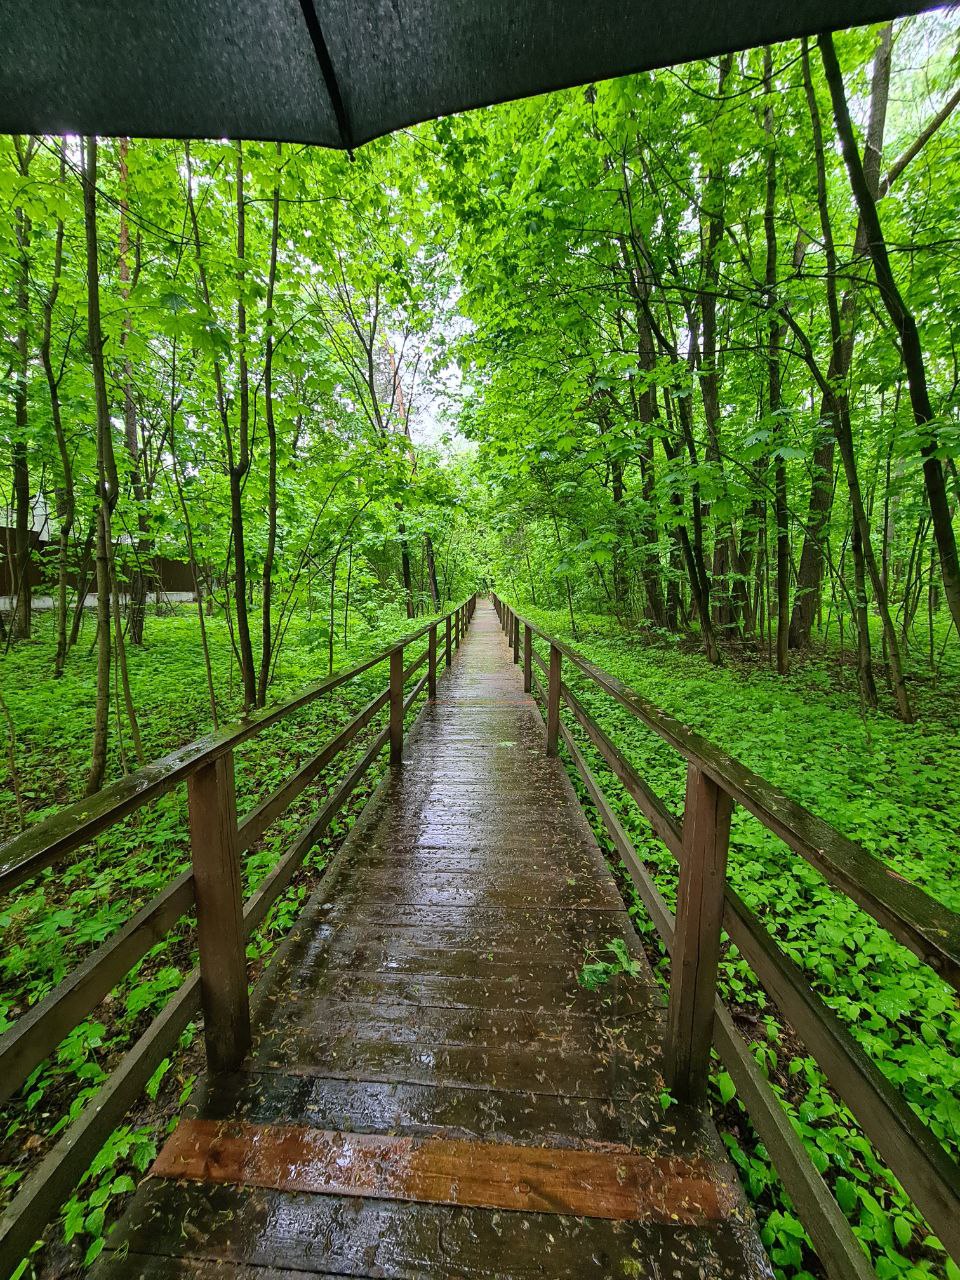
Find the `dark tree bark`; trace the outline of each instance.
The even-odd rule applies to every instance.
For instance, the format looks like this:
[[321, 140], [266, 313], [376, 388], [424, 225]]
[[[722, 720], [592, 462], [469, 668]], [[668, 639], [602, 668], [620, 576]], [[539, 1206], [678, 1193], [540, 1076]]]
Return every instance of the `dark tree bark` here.
[[852, 127], [841, 71], [831, 35], [825, 33], [818, 40], [833, 104], [834, 116], [854, 199], [866, 230], [867, 242], [882, 301], [899, 339], [915, 422], [921, 433], [924, 480], [939, 557], [945, 596], [955, 626], [960, 634], [960, 566], [942, 464], [937, 454], [938, 443], [918, 326], [902, 295], [894, 277], [874, 197], [870, 190]]
[[[832, 426], [822, 436], [813, 453], [810, 497], [797, 579], [797, 588], [790, 629], [791, 648], [804, 648], [808, 646], [820, 602], [825, 564], [824, 542], [828, 535], [834, 495], [834, 461], [836, 434]], [[886, 27], [874, 60], [864, 162], [864, 171], [873, 191], [879, 192], [882, 150], [889, 91], [891, 51], [890, 27]], [[859, 283], [853, 278], [844, 292], [839, 315], [842, 341], [833, 343], [827, 379], [831, 387], [845, 386], [852, 365], [855, 340], [854, 322], [859, 298]], [[807, 68], [807, 96], [814, 132], [814, 147], [822, 162], [823, 145], [817, 105]], [[853, 262], [861, 261], [868, 253], [863, 219], [859, 219], [854, 239]], [[827, 423], [832, 412], [826, 396], [821, 399], [820, 420]]]
[[[781, 384], [780, 353], [782, 320], [778, 308], [776, 213], [777, 178], [772, 95], [772, 52], [768, 45], [764, 51], [764, 87], [767, 99], [764, 112], [764, 126], [767, 142], [767, 154], [764, 220], [766, 251], [765, 287], [768, 314], [767, 383], [768, 411], [773, 417], [781, 410]], [[778, 673], [785, 676], [789, 669], [788, 643], [790, 614], [790, 550], [786, 463], [779, 448], [774, 461], [774, 514], [776, 534], [776, 587], [777, 609], [776, 652]], [[783, 428], [775, 417], [774, 438], [782, 444]]]
[[[12, 571], [15, 600], [11, 622], [11, 636], [16, 639], [28, 639], [31, 633], [32, 610], [31, 556], [33, 537], [33, 517], [29, 470], [28, 421], [29, 291], [31, 221], [24, 209], [18, 205], [14, 212], [15, 233], [18, 255], [16, 282], [16, 305], [17, 323], [14, 347], [14, 370], [16, 379], [14, 395], [14, 431], [12, 445], [12, 472], [15, 528]], [[38, 144], [33, 136], [23, 140], [15, 135], [14, 141], [19, 175], [25, 179]]]
[[[266, 302], [266, 333], [264, 363], [265, 416], [268, 440], [268, 521], [267, 542], [262, 575], [262, 637], [261, 660], [257, 691], [257, 705], [263, 707], [265, 703], [272, 659], [272, 578], [276, 551], [277, 529], [277, 436], [273, 389], [273, 365], [275, 324], [273, 315], [278, 256], [280, 196], [280, 177], [278, 172], [273, 192], [270, 248]], [[277, 143], [278, 164], [281, 154], [281, 144]]]
[[[57, 491], [57, 512], [60, 523], [58, 538], [58, 582], [56, 618], [57, 640], [54, 677], [59, 678], [63, 673], [67, 651], [67, 577], [69, 546], [76, 510], [73, 465], [62, 420], [60, 394], [60, 383], [66, 362], [66, 351], [59, 372], [54, 368], [51, 351], [53, 316], [60, 288], [63, 261], [64, 221], [58, 217], [55, 236], [53, 275], [50, 289], [44, 300], [44, 314], [40, 353], [48, 388], [52, 419], [62, 471], [62, 484]], [[60, 184], [65, 182], [65, 157], [61, 142]]]
[[110, 550], [112, 545], [111, 516], [117, 493], [117, 476], [105, 375], [100, 305], [97, 210], [96, 199], [97, 167], [97, 139], [90, 136], [84, 146], [83, 187], [87, 269], [88, 341], [96, 404], [98, 478], [98, 505], [96, 535], [97, 635], [98, 657], [94, 736], [86, 788], [86, 795], [94, 794], [102, 785], [105, 774], [109, 727], [111, 659], [112, 655]]
[[129, 258], [131, 249], [128, 213], [128, 138], [119, 139], [120, 214], [118, 267], [121, 297], [125, 307], [120, 336], [124, 406], [124, 436], [130, 463], [130, 481], [136, 508], [137, 539], [134, 548], [134, 558], [128, 574], [128, 638], [135, 646], [143, 643], [147, 596], [149, 588], [148, 575], [144, 568], [150, 557], [150, 533], [146, 507], [146, 494], [143, 475], [136, 403], [134, 393], [133, 368], [128, 346], [132, 333], [132, 316], [128, 304], [132, 278]]
[[[855, 586], [854, 612], [858, 638], [858, 674], [862, 696], [869, 705], [876, 705], [877, 697], [871, 658], [866, 593], [866, 576], [870, 577], [887, 644], [890, 680], [901, 717], [908, 722], [912, 722], [912, 712], [906, 690], [895, 630], [890, 616], [884, 583], [874, 553], [856, 462], [847, 392], [820, 375], [808, 344], [804, 338], [805, 354], [812, 372], [817, 378], [833, 423], [850, 495], [853, 530], [851, 546], [854, 562]], [[810, 74], [807, 47], [803, 46], [804, 80], [814, 134], [818, 206], [826, 260], [826, 291], [832, 343], [831, 368], [835, 368], [844, 358], [844, 334], [836, 287], [837, 265], [827, 195], [823, 141], [819, 114]]]

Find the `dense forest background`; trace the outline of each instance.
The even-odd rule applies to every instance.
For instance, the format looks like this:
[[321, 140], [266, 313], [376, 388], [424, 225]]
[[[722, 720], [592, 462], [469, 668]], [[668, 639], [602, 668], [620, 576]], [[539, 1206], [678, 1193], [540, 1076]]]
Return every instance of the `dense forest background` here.
[[[815, 41], [791, 43], [484, 110], [403, 131], [347, 157], [290, 145], [60, 137], [0, 138], [0, 518], [6, 598], [0, 613], [0, 834], [6, 835], [177, 744], [384, 644], [477, 589], [494, 588], [953, 905], [958, 794], [960, 321], [958, 16], [940, 13]], [[844, 918], [821, 885], [742, 832], [741, 888], [950, 1149], [960, 1148], [957, 1012], [942, 988], [856, 911]], [[882, 1276], [958, 1275], [810, 1063], [790, 1044], [735, 956], [724, 969], [725, 994], [750, 1010], [762, 1054]], [[184, 815], [172, 805], [150, 834], [131, 833], [124, 874], [78, 863], [73, 888], [34, 887], [0, 918], [11, 931], [0, 1031], [170, 871], [164, 855]], [[161, 1007], [191, 958], [184, 939], [155, 957], [110, 1020], [89, 1025], [4, 1113], [8, 1190], [47, 1143], [37, 1117], [76, 1112], [146, 1016]], [[796, 1280], [818, 1273], [816, 1260], [743, 1120], [731, 1119], [728, 1144], [759, 1207], [777, 1269]], [[105, 1215], [163, 1124], [153, 1112], [127, 1130], [66, 1212], [66, 1238], [95, 1255]], [[271, 780], [296, 745], [283, 739], [240, 774], [241, 793]], [[633, 758], [679, 802], [681, 781], [638, 739]], [[184, 565], [188, 598], [172, 601], [157, 579], [157, 557]], [[72, 934], [73, 911], [97, 901], [100, 934]], [[191, 1071], [168, 1064], [166, 1085], [173, 1107]], [[865, 989], [849, 947], [869, 957], [875, 988]]]

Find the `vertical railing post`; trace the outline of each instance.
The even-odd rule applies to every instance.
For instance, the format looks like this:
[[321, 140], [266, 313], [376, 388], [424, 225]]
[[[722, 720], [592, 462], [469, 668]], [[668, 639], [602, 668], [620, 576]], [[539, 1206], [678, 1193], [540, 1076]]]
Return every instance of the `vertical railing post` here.
[[514, 664], [518, 664], [520, 659], [520, 652], [519, 648], [520, 642], [520, 623], [518, 615], [513, 614], [513, 633], [512, 637], [513, 657]]
[[207, 1061], [210, 1072], [236, 1071], [250, 1047], [251, 1038], [246, 955], [246, 935], [243, 919], [233, 752], [230, 751], [198, 769], [188, 779], [189, 824], [201, 978], [201, 993]]
[[403, 735], [403, 689], [404, 653], [403, 646], [399, 646], [390, 653], [389, 668], [390, 674], [389, 697], [389, 721], [390, 765], [399, 765], [402, 761]]
[[694, 764], [688, 765], [683, 830], [683, 855], [680, 867], [676, 920], [672, 952], [666, 1054], [666, 1080], [668, 1089], [679, 1102], [699, 1104], [706, 1094], [711, 1046], [732, 802], [728, 794]]
[[428, 696], [431, 700], [437, 697], [437, 624], [430, 626], [428, 645]]
[[550, 650], [547, 707], [547, 729], [546, 750], [547, 756], [556, 756], [558, 752], [560, 717], [561, 683], [561, 651], [551, 643]]
[[445, 620], [445, 665], [449, 668], [452, 662], [452, 615], [448, 614]]
[[532, 627], [528, 624], [524, 624], [523, 674], [523, 691], [530, 694], [532, 688]]

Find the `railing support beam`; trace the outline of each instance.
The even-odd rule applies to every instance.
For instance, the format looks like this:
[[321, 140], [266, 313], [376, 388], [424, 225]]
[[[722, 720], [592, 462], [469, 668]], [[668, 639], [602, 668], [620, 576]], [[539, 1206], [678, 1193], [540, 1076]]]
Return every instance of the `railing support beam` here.
[[556, 646], [551, 644], [550, 651], [548, 685], [546, 751], [547, 756], [557, 756], [560, 722], [561, 685], [561, 652]]
[[431, 700], [436, 698], [437, 694], [437, 625], [432, 625], [429, 632], [428, 649], [428, 696]]
[[532, 689], [532, 627], [525, 623], [524, 628], [523, 671], [523, 689], [525, 693], [530, 693]]
[[197, 916], [202, 1001], [207, 1062], [211, 1073], [237, 1070], [250, 1047], [251, 1036], [239, 852], [233, 754], [232, 750], [199, 769], [188, 778], [189, 822]]
[[681, 861], [671, 973], [666, 1052], [666, 1085], [677, 1101], [699, 1105], [706, 1096], [713, 1025], [732, 802], [728, 794], [696, 766], [688, 765], [683, 831], [683, 856]]
[[404, 654], [402, 646], [398, 646], [390, 653], [389, 668], [390, 683], [389, 690], [389, 717], [390, 765], [400, 765], [402, 761], [403, 737], [403, 720]]

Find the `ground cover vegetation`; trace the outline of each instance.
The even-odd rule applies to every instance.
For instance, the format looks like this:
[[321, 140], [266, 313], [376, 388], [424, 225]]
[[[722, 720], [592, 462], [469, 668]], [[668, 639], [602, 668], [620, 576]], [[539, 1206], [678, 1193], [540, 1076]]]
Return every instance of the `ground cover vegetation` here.
[[[4, 369], [0, 453], [7, 605], [0, 613], [0, 835], [5, 837], [158, 755], [369, 653], [485, 584], [958, 910], [955, 870], [960, 781], [958, 499], [958, 19], [942, 13], [559, 93], [420, 126], [343, 158], [285, 144], [0, 138], [0, 271]], [[960, 1148], [960, 1024], [948, 988], [748, 817], [736, 816], [730, 871], [733, 884], [952, 1153]], [[0, 1032], [187, 863], [185, 797], [177, 791], [0, 903]], [[958, 1273], [735, 952], [725, 950], [722, 989], [884, 1280]], [[182, 922], [3, 1108], [3, 1195], [10, 1195], [196, 961], [189, 921]], [[90, 1261], [202, 1064], [190, 1031], [23, 1271], [54, 1275]], [[723, 1072], [714, 1097], [779, 1275], [804, 1280], [820, 1267]], [[273, 729], [237, 759], [240, 806], [270, 789], [382, 685], [382, 669]], [[653, 787], [679, 811], [684, 777], [678, 759], [595, 690], [572, 685]], [[251, 944], [254, 972], [283, 934], [367, 791], [322, 842]], [[346, 765], [340, 760], [250, 854], [244, 872], [252, 888]], [[595, 755], [587, 752], [669, 899], [676, 869]], [[158, 557], [182, 563], [193, 599], [171, 604], [161, 587]], [[624, 956], [585, 957], [585, 980], [599, 985]], [[662, 970], [650, 927], [638, 907], [635, 919]]]

